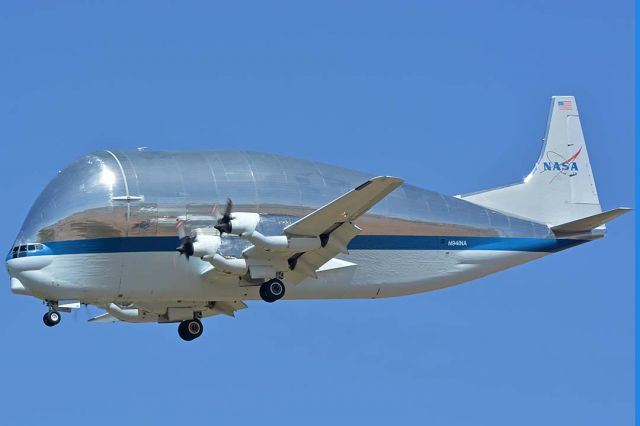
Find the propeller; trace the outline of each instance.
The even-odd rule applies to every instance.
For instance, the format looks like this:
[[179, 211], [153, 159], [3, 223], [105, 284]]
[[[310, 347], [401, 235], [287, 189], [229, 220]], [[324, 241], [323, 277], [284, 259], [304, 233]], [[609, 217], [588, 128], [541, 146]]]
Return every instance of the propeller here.
[[180, 241], [180, 245], [176, 249], [181, 255], [185, 255], [188, 262], [190, 256], [194, 255], [194, 248], [193, 243], [197, 240], [186, 232], [184, 220], [177, 219], [176, 227]]
[[226, 232], [231, 234], [232, 228], [231, 220], [233, 219], [231, 215], [233, 206], [232, 199], [228, 198], [226, 203], [225, 210], [222, 217], [218, 218], [217, 223], [214, 227], [216, 229], [220, 232], [221, 235]]

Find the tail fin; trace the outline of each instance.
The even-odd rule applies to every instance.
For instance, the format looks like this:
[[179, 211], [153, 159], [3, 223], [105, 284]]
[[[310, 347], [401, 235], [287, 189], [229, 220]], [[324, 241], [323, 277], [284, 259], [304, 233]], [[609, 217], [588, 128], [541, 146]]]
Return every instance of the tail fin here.
[[534, 168], [522, 183], [460, 196], [465, 200], [509, 214], [518, 216], [534, 221], [545, 223], [552, 227], [601, 213], [601, 209], [582, 130], [577, 105], [573, 96], [553, 96], [542, 152]]

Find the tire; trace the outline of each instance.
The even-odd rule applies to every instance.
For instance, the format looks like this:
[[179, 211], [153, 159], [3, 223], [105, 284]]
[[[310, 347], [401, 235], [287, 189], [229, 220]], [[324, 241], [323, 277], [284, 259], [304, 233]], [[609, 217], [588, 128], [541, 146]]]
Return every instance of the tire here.
[[181, 338], [186, 341], [190, 341], [195, 339], [201, 336], [203, 332], [203, 327], [201, 322], [197, 318], [192, 320], [186, 320], [181, 322], [178, 327], [178, 333]]
[[45, 313], [43, 317], [43, 321], [46, 326], [51, 327], [52, 327], [60, 323], [61, 319], [61, 316], [59, 312], [55, 311], [50, 311], [46, 313]]
[[264, 284], [260, 286], [259, 290], [259, 294], [262, 300], [268, 303], [272, 303], [273, 301], [265, 291], [265, 287]]
[[285, 292], [285, 287], [282, 281], [278, 279], [271, 279], [260, 286], [259, 293], [261, 297], [265, 302], [272, 303], [280, 299], [284, 296]]

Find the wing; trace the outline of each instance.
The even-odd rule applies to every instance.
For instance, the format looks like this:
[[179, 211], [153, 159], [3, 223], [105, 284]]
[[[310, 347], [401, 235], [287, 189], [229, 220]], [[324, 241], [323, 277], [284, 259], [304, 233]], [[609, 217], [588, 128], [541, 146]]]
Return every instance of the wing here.
[[244, 255], [247, 260], [252, 277], [259, 278], [273, 276], [278, 272], [282, 273], [284, 279], [288, 282], [296, 284], [308, 277], [317, 278], [318, 269], [323, 268], [320, 272], [342, 268], [353, 267], [353, 263], [332, 259], [341, 252], [346, 254], [348, 244], [361, 230], [353, 222], [404, 182], [403, 180], [395, 177], [382, 176], [373, 178], [333, 201], [307, 215], [284, 229], [284, 234], [291, 242], [297, 238], [317, 238], [320, 242], [319, 247], [307, 250], [265, 250], [255, 245], [245, 250]]
[[284, 229], [285, 234], [293, 236], [318, 236], [334, 230], [344, 223], [352, 222], [363, 214], [403, 183], [402, 179], [386, 176], [381, 176], [370, 179], [349, 192], [292, 224]]

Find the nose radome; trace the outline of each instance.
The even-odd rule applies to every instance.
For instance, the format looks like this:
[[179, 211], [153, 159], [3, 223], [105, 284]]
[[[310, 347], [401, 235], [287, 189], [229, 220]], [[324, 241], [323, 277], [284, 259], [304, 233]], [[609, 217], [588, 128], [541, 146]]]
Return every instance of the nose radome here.
[[46, 287], [51, 283], [51, 279], [42, 269], [49, 265], [52, 261], [51, 256], [37, 256], [33, 257], [25, 257], [13, 258], [6, 261], [6, 265], [7, 271], [10, 277], [10, 288], [13, 293], [18, 294], [30, 295], [33, 294], [30, 288]]
[[35, 271], [40, 270], [51, 264], [53, 260], [51, 256], [35, 256], [31, 257], [25, 257], [13, 259], [6, 262], [7, 268], [11, 276], [16, 276], [20, 273], [28, 271]]

